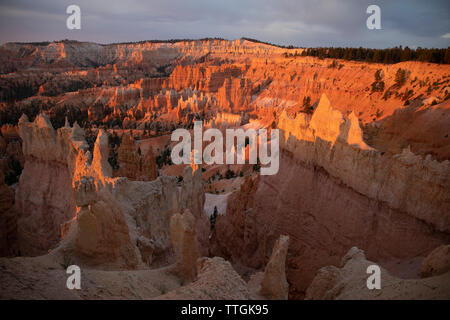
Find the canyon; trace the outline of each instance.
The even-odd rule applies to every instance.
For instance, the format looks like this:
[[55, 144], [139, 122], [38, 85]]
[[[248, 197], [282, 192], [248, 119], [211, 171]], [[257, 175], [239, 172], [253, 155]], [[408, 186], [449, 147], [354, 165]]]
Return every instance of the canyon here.
[[[356, 299], [450, 299], [450, 285], [450, 65], [408, 61], [392, 65], [301, 56], [301, 48], [286, 48], [244, 39], [235, 40], [207, 39], [192, 41], [122, 43], [106, 45], [72, 41], [44, 43], [8, 43], [0, 46], [0, 299]], [[177, 142], [171, 140], [171, 133], [178, 128], [194, 134], [196, 121], [203, 121], [203, 130], [214, 128], [223, 134], [230, 129], [279, 131], [279, 171], [271, 176], [260, 173], [266, 164], [250, 162], [251, 144], [245, 144], [245, 164], [195, 163], [193, 151], [190, 155], [191, 163], [174, 163], [170, 155]], [[385, 289], [371, 291], [365, 286], [367, 265], [379, 264]], [[65, 269], [75, 263], [83, 271], [82, 290], [67, 290]]]

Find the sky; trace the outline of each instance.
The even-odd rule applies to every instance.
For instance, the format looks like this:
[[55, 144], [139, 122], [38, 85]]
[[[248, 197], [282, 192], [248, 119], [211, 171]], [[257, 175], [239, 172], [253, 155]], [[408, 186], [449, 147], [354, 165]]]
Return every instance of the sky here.
[[[0, 0], [0, 43], [13, 42], [49, 41], [67, 39], [103, 43], [126, 42], [132, 41], [216, 37], [232, 40], [247, 37], [276, 44], [304, 47], [337, 46], [384, 48], [401, 45], [413, 48], [420, 47], [450, 47], [450, 0], [272, 0], [74, 0]], [[69, 30], [66, 26], [67, 17], [66, 8], [73, 3], [81, 8], [81, 30]], [[369, 16], [366, 12], [368, 5], [378, 5], [381, 10], [381, 30], [369, 30], [366, 25], [366, 21]]]

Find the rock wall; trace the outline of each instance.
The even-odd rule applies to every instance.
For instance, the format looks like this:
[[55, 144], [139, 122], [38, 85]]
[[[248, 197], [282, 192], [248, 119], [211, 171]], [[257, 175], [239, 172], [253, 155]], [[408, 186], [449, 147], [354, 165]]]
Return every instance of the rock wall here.
[[283, 233], [291, 238], [287, 266], [287, 275], [290, 286], [290, 298], [300, 298], [314, 277], [316, 270], [325, 265], [338, 264], [342, 256], [354, 245], [363, 248], [371, 260], [383, 262], [398, 258], [403, 259], [426, 255], [437, 246], [450, 241], [449, 226], [448, 175], [448, 161], [439, 162], [412, 155], [409, 151], [395, 156], [384, 155], [365, 144], [356, 118], [352, 116], [346, 119], [337, 111], [333, 110], [324, 96], [312, 117], [301, 113], [293, 120], [282, 114], [277, 127], [282, 130], [280, 164], [280, 171], [274, 176], [261, 176], [258, 182], [247, 182], [228, 199], [227, 214], [217, 219], [212, 252], [253, 268], [262, 268], [269, 259], [274, 242]]
[[261, 283], [261, 294], [270, 299], [281, 300], [288, 300], [289, 286], [286, 277], [285, 265], [289, 242], [289, 237], [282, 235], [276, 242], [273, 249], [271, 257], [267, 265], [266, 265]]
[[15, 207], [19, 215], [17, 224], [19, 248], [21, 255], [39, 255], [56, 246], [61, 238], [61, 225], [75, 217], [76, 209], [74, 194], [72, 186], [72, 174], [67, 161], [71, 151], [64, 141], [69, 133], [66, 127], [57, 133], [53, 128], [45, 115], [41, 115], [32, 123], [28, 122], [25, 115], [19, 124], [19, 132], [23, 142], [23, 151], [25, 158], [25, 163], [16, 193]]
[[423, 279], [414, 279], [404, 280], [391, 275], [386, 269], [381, 268], [380, 281], [381, 289], [377, 289], [369, 290], [366, 285], [368, 276], [367, 272], [367, 268], [375, 263], [366, 259], [364, 252], [356, 247], [352, 247], [342, 259], [339, 268], [332, 266], [328, 266], [320, 269], [306, 293], [306, 299], [315, 300], [331, 299], [344, 300], [391, 300], [395, 299], [408, 300], [446, 299], [450, 299], [450, 273], [448, 272], [439, 276]]
[[[144, 65], [150, 68], [155, 68], [155, 65], [165, 65], [182, 57], [186, 60], [198, 59], [208, 54], [215, 56], [230, 54], [265, 56], [276, 53], [280, 54], [286, 50], [272, 46], [248, 41], [243, 39], [233, 41], [223, 40], [181, 41], [174, 43], [154, 43], [150, 42], [103, 45], [94, 43], [71, 41], [62, 41], [39, 45], [15, 43], [4, 44], [1, 48], [3, 52], [2, 56], [4, 64], [8, 64], [9, 69], [26, 67], [32, 65], [56, 64], [61, 67], [92, 67], [113, 64], [119, 69], [129, 67], [134, 64]], [[21, 61], [14, 61], [14, 57], [18, 55], [22, 56]]]
[[14, 209], [14, 193], [13, 189], [6, 185], [4, 181], [4, 177], [2, 172], [0, 172], [0, 256], [14, 256], [18, 254], [17, 238], [17, 218], [16, 213]]
[[129, 268], [137, 267], [138, 263], [135, 247], [130, 238], [128, 226], [126, 222], [125, 217], [119, 205], [109, 191], [105, 190], [96, 190], [94, 182], [92, 178], [83, 179], [76, 185], [77, 199], [77, 204], [79, 208], [76, 227], [75, 250], [78, 255], [88, 260], [90, 264], [107, 264], [113, 262], [119, 261], [120, 265]]
[[423, 278], [429, 277], [436, 276], [450, 272], [450, 245], [443, 245], [438, 247], [431, 252], [422, 262], [420, 270], [420, 276]]
[[188, 208], [194, 216], [196, 224], [197, 236], [200, 246], [199, 250], [203, 256], [208, 255], [209, 241], [209, 222], [204, 212], [205, 195], [204, 192], [204, 185], [201, 168], [198, 166], [195, 170], [190, 166], [186, 166], [183, 177], [183, 183], [180, 195], [180, 203], [183, 208]]
[[189, 210], [185, 210], [181, 215], [179, 213], [172, 215], [170, 223], [170, 230], [172, 245], [175, 252], [176, 260], [176, 272], [185, 282], [190, 282], [196, 279], [197, 273], [197, 259], [199, 258], [199, 254], [195, 223], [195, 218]]
[[194, 213], [194, 221], [199, 231], [203, 251], [207, 251], [207, 232], [208, 220], [203, 212], [204, 196], [202, 178], [199, 170], [187, 176], [180, 190], [174, 177], [160, 177], [152, 181], [132, 181], [125, 178], [112, 178], [112, 169], [108, 162], [108, 137], [104, 131], [99, 130], [92, 154], [84, 137], [84, 132], [76, 123], [71, 127], [67, 125], [55, 131], [46, 116], [41, 114], [31, 124], [24, 115], [19, 124], [19, 130], [23, 143], [23, 150], [25, 157], [25, 165], [16, 194], [15, 209], [19, 212], [18, 227], [18, 242], [21, 255], [40, 255], [57, 246], [64, 237], [63, 250], [71, 253], [74, 258], [91, 265], [108, 264], [132, 269], [142, 263], [149, 265], [166, 265], [173, 260], [173, 253], [169, 231], [170, 218], [174, 213], [189, 209]]
[[156, 159], [151, 148], [143, 155], [136, 151], [134, 138], [128, 134], [123, 134], [121, 144], [118, 150], [119, 169], [115, 172], [115, 176], [122, 177], [127, 177], [133, 180], [150, 181], [156, 179], [158, 175], [156, 164]]
[[[340, 180], [346, 185], [369, 198], [386, 203], [389, 207], [409, 214], [432, 225], [440, 231], [450, 232], [450, 195], [447, 191], [450, 187], [450, 164], [448, 160], [442, 162], [434, 161], [429, 155], [424, 159], [420, 156], [415, 155], [408, 149], [397, 155], [391, 156], [378, 152], [367, 146], [363, 140], [362, 133], [356, 117], [352, 114], [346, 121], [338, 110], [333, 110], [328, 100], [324, 94], [309, 123], [304, 115], [298, 115], [301, 119], [289, 119], [286, 114], [281, 114], [279, 127], [283, 132], [282, 147], [291, 153], [296, 160], [303, 163], [315, 165], [324, 169], [332, 176]], [[303, 122], [300, 128], [296, 127], [297, 122]]]

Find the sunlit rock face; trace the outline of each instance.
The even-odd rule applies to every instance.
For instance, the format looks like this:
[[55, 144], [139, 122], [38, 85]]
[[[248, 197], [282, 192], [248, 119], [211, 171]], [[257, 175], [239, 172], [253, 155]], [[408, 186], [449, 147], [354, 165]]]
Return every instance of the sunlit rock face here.
[[113, 262], [120, 259], [121, 265], [130, 268], [136, 267], [138, 263], [134, 244], [131, 241], [127, 224], [124, 215], [117, 202], [111, 194], [105, 190], [97, 191], [92, 179], [89, 179], [80, 181], [76, 188], [77, 192], [91, 193], [89, 201], [76, 201], [80, 208], [78, 212], [75, 245], [76, 252], [80, 255], [86, 257], [90, 262], [96, 264]]
[[197, 259], [199, 258], [199, 254], [195, 222], [195, 218], [189, 210], [187, 210], [181, 214], [177, 213], [172, 215], [170, 223], [170, 231], [172, 244], [176, 258], [176, 266], [177, 272], [185, 281], [190, 282], [196, 279], [197, 265]]
[[[162, 177], [152, 181], [132, 181], [126, 178], [112, 178], [112, 169], [108, 161], [108, 137], [104, 131], [99, 130], [92, 155], [85, 139], [83, 130], [76, 124], [54, 130], [45, 115], [39, 115], [34, 122], [29, 122], [24, 115], [19, 124], [19, 131], [23, 140], [23, 148], [26, 159], [25, 166], [16, 194], [16, 209], [19, 213], [18, 241], [20, 253], [24, 255], [39, 255], [57, 246], [63, 237], [71, 233], [69, 229], [74, 229], [75, 237], [68, 240], [70, 249], [85, 262], [93, 265], [110, 264], [132, 269], [141, 264], [166, 264], [173, 260], [169, 231], [170, 215], [185, 209], [190, 209], [195, 214], [194, 222], [201, 231], [202, 249], [206, 250], [208, 232], [207, 216], [203, 214], [204, 194], [201, 175], [189, 171], [181, 189], [177, 189], [176, 178]], [[156, 164], [148, 164], [154, 169]]]
[[122, 176], [127, 177], [133, 180], [150, 181], [156, 179], [158, 175], [155, 159], [155, 156], [151, 148], [144, 155], [136, 150], [135, 142], [132, 136], [125, 134], [122, 137], [122, 141], [118, 151], [119, 168], [115, 174], [115, 176]]
[[26, 160], [16, 194], [16, 209], [19, 214], [18, 223], [18, 238], [21, 255], [39, 255], [56, 246], [61, 238], [61, 225], [74, 217], [76, 213], [76, 208], [72, 183], [72, 173], [68, 161], [72, 153], [69, 143], [70, 129], [65, 128], [57, 132], [53, 128], [47, 117], [43, 115], [37, 117], [35, 121], [30, 123], [24, 117], [19, 124], [19, 130], [23, 143], [23, 152]]
[[208, 238], [209, 234], [209, 225], [208, 220], [204, 212], [205, 197], [204, 192], [203, 181], [200, 168], [194, 171], [189, 165], [184, 171], [183, 184], [180, 195], [181, 207], [189, 208], [195, 219], [198, 240], [200, 244], [200, 250], [203, 255], [207, 255], [208, 251], [209, 242]]

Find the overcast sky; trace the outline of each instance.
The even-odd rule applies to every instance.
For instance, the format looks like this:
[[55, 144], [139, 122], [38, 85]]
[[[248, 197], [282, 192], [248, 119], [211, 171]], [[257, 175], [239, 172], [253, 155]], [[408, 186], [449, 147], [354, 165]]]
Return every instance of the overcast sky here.
[[[233, 40], [242, 37], [248, 37], [279, 44], [301, 46], [357, 46], [382, 48], [400, 45], [414, 47], [450, 47], [450, 0], [258, 0], [68, 0], [0, 0], [0, 43], [11, 42], [46, 41], [66, 39], [104, 43], [135, 41], [157, 39], [219, 37]], [[77, 4], [81, 9], [81, 30], [67, 30], [66, 25], [66, 7], [71, 4]], [[381, 9], [381, 30], [368, 30], [366, 26], [367, 15], [366, 10], [369, 4], [379, 5]]]

